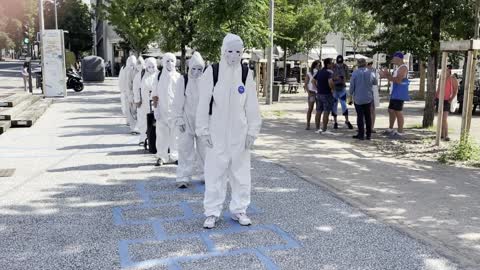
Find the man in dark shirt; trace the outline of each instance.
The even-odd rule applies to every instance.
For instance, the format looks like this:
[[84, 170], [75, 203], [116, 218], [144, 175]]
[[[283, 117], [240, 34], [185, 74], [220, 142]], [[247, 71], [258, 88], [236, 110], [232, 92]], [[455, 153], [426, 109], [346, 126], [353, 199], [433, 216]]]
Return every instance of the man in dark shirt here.
[[330, 134], [331, 133], [327, 131], [327, 127], [329, 119], [329, 115], [332, 110], [333, 106], [334, 100], [332, 92], [334, 88], [333, 75], [332, 69], [333, 65], [333, 61], [330, 57], [324, 60], [324, 65], [322, 70], [318, 71], [314, 78], [312, 82], [316, 86], [317, 90], [316, 111], [317, 109], [316, 118], [319, 120], [323, 112], [322, 124], [321, 130], [318, 124], [316, 133]]

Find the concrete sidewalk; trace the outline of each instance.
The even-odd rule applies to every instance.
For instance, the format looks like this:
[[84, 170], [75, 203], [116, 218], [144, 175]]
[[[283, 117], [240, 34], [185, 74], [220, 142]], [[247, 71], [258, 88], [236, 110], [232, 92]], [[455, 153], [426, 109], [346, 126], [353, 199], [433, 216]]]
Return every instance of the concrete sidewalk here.
[[[319, 135], [305, 129], [306, 97], [302, 94], [285, 97], [281, 103], [270, 106], [262, 106], [264, 117], [263, 131], [256, 147], [257, 153], [296, 172], [306, 179], [330, 190], [346, 201], [365, 211], [372, 216], [390, 224], [399, 230], [408, 232], [411, 236], [432, 245], [437, 251], [455, 260], [466, 269], [479, 269], [480, 261], [480, 170], [451, 167], [433, 162], [424, 162], [401, 159], [381, 154], [374, 145], [376, 140], [362, 142], [354, 141], [351, 137], [356, 132], [344, 129], [336, 131], [336, 135]], [[413, 102], [406, 105], [407, 123], [412, 124], [418, 118], [419, 102]], [[388, 120], [385, 114], [387, 104], [382, 102], [377, 127], [385, 127]], [[355, 117], [352, 113], [351, 122], [355, 123]]]
[[[374, 219], [343, 201], [326, 189], [310, 183], [273, 162], [277, 158], [265, 159], [257, 156], [252, 163], [253, 188], [251, 214], [254, 224], [250, 227], [240, 227], [225, 216], [215, 230], [202, 230], [202, 209], [203, 185], [196, 182], [190, 190], [179, 192], [174, 186], [175, 166], [153, 167], [154, 158], [136, 145], [137, 138], [129, 134], [120, 113], [119, 93], [115, 89], [116, 81], [108, 79], [106, 83], [87, 85], [83, 93], [71, 93], [68, 98], [56, 100], [49, 110], [32, 128], [11, 130], [0, 137], [0, 168], [14, 168], [17, 172], [11, 177], [0, 179], [0, 269], [256, 269], [321, 269], [325, 270], [398, 269], [450, 270], [459, 268], [453, 263], [439, 255], [430, 247]], [[286, 158], [284, 144], [280, 145], [274, 133], [281, 134], [283, 142], [297, 143], [292, 137], [294, 130], [268, 120], [258, 148], [258, 154], [272, 153], [264, 148], [270, 143]], [[304, 162], [320, 168], [326, 159], [318, 160], [313, 156]], [[333, 172], [323, 169], [319, 171], [325, 178], [333, 178]], [[308, 142], [301, 146], [309, 149], [316, 144]], [[332, 150], [334, 156], [343, 153], [342, 149]], [[337, 174], [338, 179], [343, 179], [344, 174]]]

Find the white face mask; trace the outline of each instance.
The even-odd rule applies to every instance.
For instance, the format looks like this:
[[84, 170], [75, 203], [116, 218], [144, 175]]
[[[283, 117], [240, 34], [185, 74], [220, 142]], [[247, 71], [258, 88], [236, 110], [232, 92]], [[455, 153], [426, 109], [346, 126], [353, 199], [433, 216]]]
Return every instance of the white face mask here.
[[314, 69], [313, 70], [313, 74], [316, 74], [318, 71], [318, 69], [316, 68]]
[[170, 59], [169, 58], [166, 62], [166, 66], [164, 67], [168, 70], [166, 71], [172, 71], [174, 68], [174, 60]]
[[146, 68], [147, 72], [152, 73], [155, 71], [155, 67], [153, 66], [147, 66]]
[[240, 64], [243, 51], [243, 47], [239, 46], [233, 46], [235, 47], [228, 48], [226, 49], [225, 54], [226, 59], [228, 64], [231, 65], [231, 66]]
[[203, 73], [203, 69], [202, 66], [198, 65], [196, 65], [190, 68], [190, 73], [191, 77], [196, 79], [200, 77]]

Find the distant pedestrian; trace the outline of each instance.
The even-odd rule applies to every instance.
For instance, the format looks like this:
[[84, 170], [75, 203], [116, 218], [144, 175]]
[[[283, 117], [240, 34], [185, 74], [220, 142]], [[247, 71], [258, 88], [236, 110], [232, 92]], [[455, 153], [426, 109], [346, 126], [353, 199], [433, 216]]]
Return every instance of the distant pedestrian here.
[[[312, 64], [310, 70], [307, 74], [305, 78], [305, 83], [304, 88], [306, 93], [308, 93], [308, 99], [307, 124], [306, 130], [310, 130], [310, 128], [311, 116], [315, 105], [316, 99], [316, 95], [317, 91], [315, 86], [313, 84], [313, 79], [317, 73], [318, 72], [318, 68], [321, 67], [321, 63], [319, 60], [315, 60]], [[320, 120], [321, 119], [316, 117], [315, 122], [317, 130], [319, 129], [320, 125]]]
[[334, 119], [334, 129], [338, 129], [337, 115], [338, 107], [338, 103], [340, 103], [342, 110], [342, 114], [345, 118], [345, 124], [349, 129], [353, 129], [353, 127], [349, 121], [347, 103], [347, 97], [346, 84], [348, 72], [348, 66], [344, 62], [343, 55], [338, 55], [336, 59], [336, 63], [333, 68], [333, 79], [335, 87], [333, 92], [334, 102], [332, 110], [332, 115]]
[[29, 65], [28, 62], [24, 62], [21, 72], [23, 78], [24, 84], [24, 91], [27, 92], [27, 87], [29, 75], [29, 71], [28, 69]]
[[[409, 90], [408, 67], [404, 62], [404, 55], [400, 52], [396, 52], [393, 56], [392, 63], [397, 66], [392, 75], [388, 69], [383, 69], [380, 73], [381, 77], [387, 79], [393, 83], [391, 96], [390, 97], [390, 101], [388, 109], [389, 113], [389, 129], [384, 133], [392, 139], [400, 139], [403, 137], [404, 127], [404, 121], [403, 110], [404, 102], [410, 100], [409, 94]], [[394, 131], [394, 125], [397, 120], [397, 131]]]
[[371, 110], [374, 99], [373, 86], [377, 84], [375, 74], [367, 66], [366, 59], [358, 59], [358, 69], [353, 72], [350, 82], [350, 94], [353, 98], [354, 103], [357, 114], [357, 118], [358, 134], [352, 137], [356, 139], [365, 140], [365, 134], [367, 140], [371, 140], [372, 126]]
[[106, 77], [111, 77], [112, 75], [112, 68], [111, 61], [109, 60], [106, 65], [105, 68], [106, 73]]
[[372, 121], [372, 133], [376, 133], [375, 128], [374, 130], [376, 118], [376, 110], [380, 105], [379, 86], [378, 81], [379, 77], [378, 70], [373, 68], [373, 62], [369, 62], [368, 61], [367, 66], [374, 74], [376, 79], [376, 83], [373, 87], [373, 96], [374, 102], [373, 100], [371, 109]]
[[[448, 116], [451, 108], [452, 102], [457, 95], [458, 91], [458, 81], [455, 75], [452, 75], [452, 65], [447, 65], [447, 74], [445, 84], [444, 102], [443, 113], [443, 120], [442, 125], [441, 138], [446, 141], [450, 141], [450, 138], [448, 136]], [[435, 101], [438, 112], [439, 101], [440, 86], [438, 86]]]
[[316, 118], [320, 119], [323, 113], [322, 123], [322, 127], [317, 129], [316, 133], [322, 134], [332, 134], [327, 129], [329, 119], [329, 115], [332, 110], [334, 101], [333, 92], [334, 87], [332, 67], [333, 67], [333, 61], [330, 57], [324, 60], [324, 65], [322, 69], [318, 71], [316, 75], [314, 76], [313, 83], [317, 90], [316, 101]]

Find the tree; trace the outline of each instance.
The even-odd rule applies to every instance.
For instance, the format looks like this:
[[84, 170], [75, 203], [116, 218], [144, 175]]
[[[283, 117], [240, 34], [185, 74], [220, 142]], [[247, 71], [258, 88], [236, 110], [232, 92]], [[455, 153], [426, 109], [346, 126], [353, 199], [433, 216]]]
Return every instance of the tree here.
[[157, 15], [158, 11], [154, 10], [152, 1], [124, 0], [112, 0], [107, 4], [101, 5], [102, 16], [109, 21], [118, 35], [123, 38], [126, 43], [128, 43], [135, 53], [140, 54], [145, 51], [150, 43], [156, 40], [159, 36], [160, 28], [159, 29], [160, 21]]
[[264, 48], [268, 41], [268, 11], [269, 9], [268, 0], [203, 0], [199, 6], [197, 24], [197, 28], [192, 43], [192, 47], [200, 51], [206, 60], [214, 61], [218, 61], [220, 54], [220, 49], [224, 36], [229, 32], [239, 35], [242, 39], [246, 48]]
[[165, 51], [181, 51], [181, 70], [183, 73], [186, 69], [186, 54], [187, 46], [190, 46], [196, 33], [196, 27], [198, 19], [199, 1], [189, 0], [154, 0], [153, 5], [155, 10], [165, 11], [154, 13], [158, 17], [160, 21], [165, 22], [159, 24], [161, 36], [159, 43], [161, 49]]
[[[324, 9], [321, 1], [308, 1], [281, 0], [276, 1], [275, 20], [275, 33], [274, 42], [283, 48], [284, 52], [284, 62], [285, 64], [288, 53], [301, 52], [308, 51], [320, 43], [326, 36], [331, 28], [324, 16]], [[284, 70], [284, 76], [286, 79], [286, 67]]]
[[349, 6], [346, 10], [347, 22], [342, 27], [342, 32], [347, 40], [351, 42], [355, 56], [360, 46], [360, 45], [366, 41], [370, 40], [376, 30], [377, 24], [372, 18], [370, 14], [366, 14], [360, 10], [353, 6]]
[[[425, 102], [425, 106], [422, 127], [429, 127], [433, 125], [434, 115], [434, 98], [436, 87], [436, 80], [440, 42], [442, 35], [442, 29], [449, 29], [466, 24], [461, 20], [469, 20], [466, 14], [473, 13], [473, 9], [471, 9], [472, 1], [464, 0], [453, 1], [447, 0], [428, 1], [426, 0], [404, 0], [400, 6], [397, 2], [382, 0], [358, 0], [358, 7], [367, 12], [371, 12], [385, 27], [385, 31], [381, 34], [384, 38], [382, 43], [386, 44], [388, 39], [399, 38], [395, 43], [399, 46], [394, 50], [404, 50], [409, 47], [418, 49], [420, 50], [410, 52], [423, 54], [422, 48], [426, 49], [428, 56], [428, 87]], [[463, 27], [460, 27], [458, 32], [462, 32]]]
[[3, 49], [9, 49], [13, 47], [14, 45], [13, 41], [10, 38], [7, 33], [3, 32], [0, 32], [0, 60], [2, 59], [2, 55], [1, 53]]

